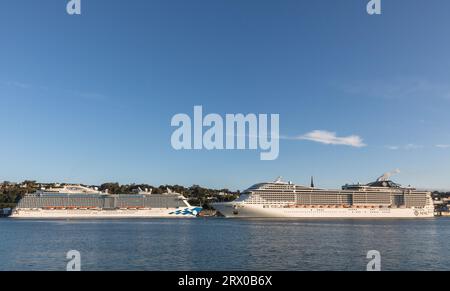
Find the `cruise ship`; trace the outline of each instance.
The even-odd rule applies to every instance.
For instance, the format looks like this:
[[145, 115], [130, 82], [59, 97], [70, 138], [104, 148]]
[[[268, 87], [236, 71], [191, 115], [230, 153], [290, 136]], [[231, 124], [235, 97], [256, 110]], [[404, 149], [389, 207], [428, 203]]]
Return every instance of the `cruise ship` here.
[[175, 217], [180, 218], [196, 217], [202, 209], [201, 207], [191, 206], [185, 197], [168, 189], [166, 194], [153, 194], [149, 191], [139, 189], [135, 194], [109, 194], [91, 188], [78, 185], [68, 185], [60, 188], [52, 188], [38, 191], [32, 194], [26, 194], [19, 202], [17, 206], [13, 211], [10, 217], [15, 218], [40, 219], [47, 218], [61, 219], [76, 218], [168, 218]]
[[434, 207], [430, 192], [419, 191], [411, 187], [403, 187], [389, 179], [393, 173], [386, 173], [374, 182], [364, 185], [360, 184], [346, 185], [340, 190], [330, 190], [315, 188], [312, 178], [310, 187], [298, 185], [289, 182], [285, 182], [280, 178], [273, 182], [261, 183], [252, 186], [243, 192], [239, 198], [231, 202], [225, 202], [213, 203], [213, 207], [224, 216], [230, 218], [426, 218], [434, 216]]

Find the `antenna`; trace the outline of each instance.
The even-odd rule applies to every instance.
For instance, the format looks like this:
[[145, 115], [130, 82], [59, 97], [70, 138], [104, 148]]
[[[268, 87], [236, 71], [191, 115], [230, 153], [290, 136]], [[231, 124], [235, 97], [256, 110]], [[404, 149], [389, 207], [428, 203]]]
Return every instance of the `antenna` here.
[[400, 173], [400, 170], [398, 169], [393, 170], [395, 171], [385, 173], [377, 179], [377, 182], [388, 181], [390, 177], [396, 174]]

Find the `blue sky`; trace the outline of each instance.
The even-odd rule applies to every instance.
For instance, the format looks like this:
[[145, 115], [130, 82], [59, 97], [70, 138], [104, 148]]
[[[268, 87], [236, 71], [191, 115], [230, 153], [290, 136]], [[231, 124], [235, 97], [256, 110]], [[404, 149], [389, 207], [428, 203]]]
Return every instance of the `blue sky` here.
[[[130, 1], [82, 0], [82, 16], [68, 16], [65, 11], [66, 0], [2, 0], [0, 7], [0, 180], [20, 181], [24, 179], [89, 183], [96, 184], [110, 181], [161, 184], [202, 185], [219, 188], [242, 189], [256, 182], [271, 180], [280, 175], [297, 183], [307, 183], [313, 174], [319, 187], [337, 187], [348, 182], [369, 182], [386, 171], [398, 168], [403, 172], [395, 179], [400, 183], [433, 188], [450, 188], [450, 38], [450, 2], [445, 0], [382, 0], [383, 12], [381, 16], [367, 16], [364, 0], [329, 1], [269, 0], [140, 0]], [[194, 105], [202, 105], [205, 113], [280, 113], [280, 135], [290, 138], [280, 139], [280, 155], [276, 161], [259, 161], [259, 151], [174, 151], [170, 143], [172, 115], [179, 113], [192, 114]], [[338, 137], [358, 136], [366, 146], [334, 145], [296, 138], [315, 130], [335, 132]]]

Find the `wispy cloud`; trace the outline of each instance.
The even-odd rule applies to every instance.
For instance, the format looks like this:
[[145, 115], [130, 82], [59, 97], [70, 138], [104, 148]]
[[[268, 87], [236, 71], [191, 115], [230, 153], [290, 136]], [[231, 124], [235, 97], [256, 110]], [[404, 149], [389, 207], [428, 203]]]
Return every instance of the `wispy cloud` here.
[[101, 101], [107, 99], [105, 95], [99, 93], [93, 92], [73, 92], [73, 94], [81, 98], [89, 100], [97, 101]]
[[390, 150], [412, 150], [421, 149], [425, 146], [416, 144], [410, 143], [409, 144], [403, 145], [389, 145], [384, 147]]
[[394, 150], [398, 150], [401, 148], [398, 146], [386, 146], [387, 149]]
[[323, 130], [314, 130], [303, 135], [292, 138], [287, 139], [303, 140], [307, 140], [316, 142], [324, 144], [335, 145], [342, 145], [354, 147], [362, 147], [366, 146], [362, 138], [357, 135], [344, 136], [340, 137], [334, 132]]
[[7, 86], [12, 87], [23, 89], [27, 89], [31, 87], [31, 85], [26, 83], [15, 81], [6, 81], [1, 83]]
[[375, 97], [389, 99], [395, 99], [428, 98], [426, 99], [434, 98], [450, 100], [450, 83], [448, 82], [432, 81], [424, 78], [412, 77], [407, 78], [392, 78], [384, 80], [367, 80], [353, 81], [339, 85], [344, 92], [348, 94], [362, 96]]
[[82, 99], [90, 101], [103, 101], [108, 99], [106, 95], [96, 92], [87, 91], [73, 90], [62, 89], [57, 87], [39, 86], [18, 81], [0, 81], [0, 85], [11, 87], [19, 89], [28, 89], [33, 90], [36, 92], [47, 92], [45, 93], [51, 92], [67, 98], [71, 98]]
[[420, 149], [424, 147], [422, 145], [412, 144], [408, 144], [403, 147], [407, 150], [411, 150]]
[[445, 149], [450, 148], [450, 144], [438, 144], [434, 146], [438, 148]]

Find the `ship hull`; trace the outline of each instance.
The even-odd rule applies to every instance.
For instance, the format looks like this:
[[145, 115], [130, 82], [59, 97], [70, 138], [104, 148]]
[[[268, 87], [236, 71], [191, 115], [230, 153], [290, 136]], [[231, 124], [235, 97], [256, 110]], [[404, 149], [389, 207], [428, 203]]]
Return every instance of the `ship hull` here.
[[363, 219], [388, 218], [429, 218], [434, 217], [434, 210], [432, 207], [428, 208], [356, 208], [341, 208], [297, 207], [269, 207], [261, 205], [241, 205], [234, 203], [216, 203], [212, 206], [224, 216], [228, 218], [338, 218], [359, 218]]
[[130, 210], [132, 209], [96, 210], [85, 210], [79, 209], [75, 210], [43, 209], [17, 209], [11, 214], [10, 218], [19, 219], [97, 219], [95, 218], [104, 219], [131, 218], [195, 218], [202, 209], [199, 207], [187, 207], [185, 208], [164, 208], [142, 209]]

